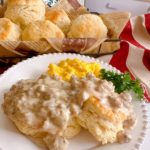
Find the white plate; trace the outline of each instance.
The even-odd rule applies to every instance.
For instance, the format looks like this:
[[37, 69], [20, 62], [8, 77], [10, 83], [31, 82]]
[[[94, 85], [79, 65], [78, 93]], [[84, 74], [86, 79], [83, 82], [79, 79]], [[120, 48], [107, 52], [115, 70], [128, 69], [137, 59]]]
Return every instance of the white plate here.
[[[3, 96], [5, 92], [9, 90], [9, 88], [19, 80], [24, 79], [33, 79], [39, 77], [42, 73], [46, 71], [49, 64], [52, 63], [57, 63], [61, 60], [63, 60], [67, 58], [78, 58], [82, 60], [84, 60], [88, 62], [92, 62], [96, 61], [101, 64], [102, 67], [111, 70], [113, 70], [119, 72], [114, 68], [109, 65], [92, 58], [84, 56], [72, 54], [47, 54], [49, 55], [44, 55], [32, 58], [22, 62], [14, 66], [7, 71], [2, 75], [0, 77], [0, 106], [3, 102]], [[69, 147], [68, 150], [92, 150], [96, 149], [99, 150], [135, 150], [139, 148], [143, 140], [146, 133], [147, 115], [146, 107], [145, 104], [137, 100], [133, 100], [138, 122], [136, 128], [132, 131], [133, 138], [131, 142], [126, 144], [111, 144], [99, 147], [96, 147], [98, 144], [91, 135], [84, 131], [79, 135], [70, 141]], [[0, 108], [0, 150], [40, 150], [42, 149], [30, 141], [27, 137], [21, 134], [17, 131], [15, 127], [3, 112], [2, 108]]]

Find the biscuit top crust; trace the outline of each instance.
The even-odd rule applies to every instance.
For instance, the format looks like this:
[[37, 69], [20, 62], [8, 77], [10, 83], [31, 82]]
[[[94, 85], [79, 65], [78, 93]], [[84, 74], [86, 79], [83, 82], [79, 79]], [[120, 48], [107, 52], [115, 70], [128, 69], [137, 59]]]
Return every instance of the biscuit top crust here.
[[8, 2], [8, 5], [40, 5], [45, 3], [41, 0], [8, 0], [7, 4]]

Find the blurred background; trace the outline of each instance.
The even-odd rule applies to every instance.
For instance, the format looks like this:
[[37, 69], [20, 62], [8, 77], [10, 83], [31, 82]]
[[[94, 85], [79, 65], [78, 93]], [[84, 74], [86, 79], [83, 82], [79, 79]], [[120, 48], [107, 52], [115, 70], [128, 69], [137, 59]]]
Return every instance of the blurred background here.
[[[88, 7], [91, 12], [96, 12], [105, 13], [115, 11], [130, 11], [133, 17], [134, 16], [135, 16], [143, 14], [150, 12], [150, 0], [127, 0], [123, 1], [119, 0], [79, 0], [81, 4], [86, 6], [87, 7]], [[58, 0], [44, 0], [49, 6], [53, 6]]]
[[105, 13], [115, 11], [130, 11], [133, 17], [134, 16], [139, 15], [150, 12], [150, 0], [123, 0], [125, 1], [117, 0], [85, 0], [85, 6], [89, 8], [90, 10], [90, 11], [94, 12], [97, 11], [95, 12]]

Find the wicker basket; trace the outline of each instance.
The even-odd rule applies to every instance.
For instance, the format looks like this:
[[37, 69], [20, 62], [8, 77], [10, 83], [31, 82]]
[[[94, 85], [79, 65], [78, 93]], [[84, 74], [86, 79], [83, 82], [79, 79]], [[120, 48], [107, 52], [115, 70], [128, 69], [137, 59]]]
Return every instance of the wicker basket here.
[[[67, 52], [78, 53], [87, 55], [98, 56], [105, 54], [111, 53], [119, 49], [120, 48], [120, 44], [119, 39], [106, 39], [106, 41], [97, 39], [90, 38], [74, 39], [70, 39], [66, 38], [62, 39], [58, 39], [52, 38], [54, 39], [43, 39], [39, 41], [0, 41], [0, 61], [5, 62], [3, 63], [16, 62], [26, 58], [45, 53], [53, 53], [60, 52], [58, 53]], [[90, 13], [84, 6], [80, 5], [78, 1], [76, 0], [60, 0], [54, 7], [58, 8], [62, 8], [66, 11], [68, 15], [72, 20], [81, 14]], [[0, 7], [0, 17], [3, 17], [6, 9], [7, 5], [5, 2], [4, 5]], [[51, 8], [47, 6], [47, 9], [51, 9]]]

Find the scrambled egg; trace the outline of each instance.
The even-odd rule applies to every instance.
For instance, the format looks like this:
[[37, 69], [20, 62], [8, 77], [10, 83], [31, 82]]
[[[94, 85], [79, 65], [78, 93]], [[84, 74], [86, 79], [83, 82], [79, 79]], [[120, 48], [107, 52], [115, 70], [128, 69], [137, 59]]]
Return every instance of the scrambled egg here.
[[52, 75], [57, 75], [61, 77], [62, 77], [63, 80], [70, 80], [71, 76], [74, 75], [80, 78], [85, 77], [88, 73], [92, 73], [93, 74], [97, 77], [99, 76], [100, 72], [100, 65], [97, 63], [88, 63], [84, 61], [77, 59], [68, 59], [61, 61], [58, 65], [54, 64], [50, 64], [49, 66], [49, 70], [48, 71], [49, 75], [54, 76]]

